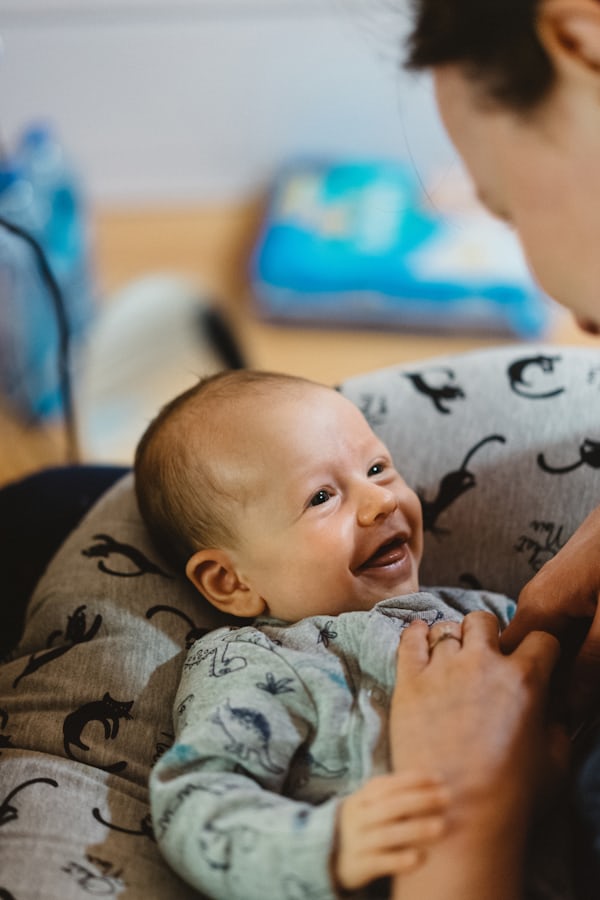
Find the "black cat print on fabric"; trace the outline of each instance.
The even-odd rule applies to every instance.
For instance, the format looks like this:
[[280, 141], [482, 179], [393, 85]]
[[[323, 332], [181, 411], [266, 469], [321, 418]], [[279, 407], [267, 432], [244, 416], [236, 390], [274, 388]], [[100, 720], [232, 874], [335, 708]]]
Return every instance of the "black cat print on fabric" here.
[[[465, 398], [465, 392], [461, 387], [454, 383], [456, 379], [456, 374], [451, 368], [430, 368], [423, 372], [403, 373], [404, 377], [411, 381], [415, 390], [431, 400], [436, 410], [442, 414], [448, 414], [452, 412], [449, 402]], [[435, 381], [440, 381], [439, 376], [440, 372], [442, 376], [441, 383], [435, 385]], [[427, 375], [433, 373], [433, 377], [428, 380]]]
[[[64, 631], [57, 630], [52, 632], [48, 638], [47, 645], [50, 648], [37, 654], [31, 655], [24, 670], [14, 681], [13, 687], [16, 688], [21, 679], [37, 671], [42, 667], [60, 658], [75, 646], [91, 641], [97, 634], [102, 623], [102, 616], [98, 613], [88, 629], [85, 611], [87, 606], [81, 605], [76, 608], [72, 615], [68, 616], [67, 623]], [[59, 638], [63, 639], [63, 643], [54, 647], [50, 646]]]
[[425, 531], [429, 531], [436, 535], [442, 535], [448, 531], [437, 526], [437, 520], [442, 513], [467, 491], [473, 489], [477, 483], [475, 474], [468, 469], [471, 459], [486, 445], [492, 442], [506, 443], [506, 438], [498, 434], [492, 434], [480, 440], [468, 451], [459, 468], [451, 471], [444, 475], [440, 482], [437, 494], [433, 500], [426, 500], [421, 491], [417, 490], [423, 512], [423, 527]]
[[147, 610], [146, 614], [146, 618], [150, 620], [159, 613], [165, 613], [180, 618], [188, 625], [189, 629], [185, 637], [186, 649], [189, 649], [195, 641], [210, 632], [212, 628], [204, 628], [197, 627], [189, 616], [175, 607], [161, 604], [154, 606]]
[[382, 394], [362, 394], [358, 403], [358, 407], [371, 427], [375, 427], [384, 424], [387, 419], [389, 410], [387, 397]]
[[561, 394], [566, 390], [563, 385], [553, 385], [551, 376], [555, 375], [555, 368], [562, 358], [558, 355], [550, 356], [541, 354], [534, 356], [530, 356], [518, 359], [509, 365], [507, 372], [510, 386], [512, 391], [522, 397], [533, 400], [553, 398]]
[[[5, 734], [0, 734], [0, 755], [3, 748], [9, 748], [14, 746], [11, 740], [11, 735]], [[0, 709], [0, 731], [4, 731], [8, 724], [9, 719], [9, 715], [4, 709]]]
[[92, 816], [101, 824], [107, 828], [115, 831], [137, 837], [146, 837], [155, 842], [155, 838], [152, 826], [151, 816], [148, 812], [141, 820], [138, 828], [133, 829], [107, 821], [102, 815], [98, 807], [92, 809]]
[[0, 804], [0, 826], [3, 826], [11, 822], [16, 821], [19, 817], [19, 809], [13, 803], [16, 797], [24, 791], [32, 787], [33, 785], [42, 784], [48, 785], [54, 788], [58, 788], [58, 782], [50, 778], [41, 777], [27, 780], [18, 785], [4, 798]]
[[[81, 551], [82, 555], [91, 558], [99, 558], [98, 569], [106, 574], [126, 578], [137, 577], [147, 574], [155, 574], [172, 581], [173, 576], [154, 563], [141, 551], [132, 545], [120, 542], [109, 535], [101, 533], [94, 535], [93, 539], [98, 542]], [[114, 567], [106, 564], [105, 560], [110, 560], [112, 556], [121, 557], [134, 567], [132, 571], [130, 568]]]
[[582, 466], [587, 465], [595, 469], [600, 468], [600, 442], [587, 438], [579, 445], [579, 456], [577, 460], [567, 462], [561, 465], [551, 465], [546, 461], [546, 457], [544, 453], [538, 454], [537, 458], [538, 466], [545, 472], [551, 474], [567, 474], [574, 471]]
[[[109, 693], [105, 693], [101, 700], [93, 701], [83, 705], [67, 715], [63, 723], [64, 749], [67, 756], [76, 761], [86, 761], [78, 758], [71, 748], [76, 748], [86, 752], [91, 749], [83, 740], [82, 735], [86, 727], [93, 722], [100, 722], [104, 728], [105, 740], [113, 740], [118, 736], [121, 719], [129, 720], [133, 718], [130, 711], [135, 701], [119, 701], [111, 697]], [[93, 764], [105, 771], [115, 773], [123, 771], [127, 765], [127, 761], [120, 761], [110, 765]]]

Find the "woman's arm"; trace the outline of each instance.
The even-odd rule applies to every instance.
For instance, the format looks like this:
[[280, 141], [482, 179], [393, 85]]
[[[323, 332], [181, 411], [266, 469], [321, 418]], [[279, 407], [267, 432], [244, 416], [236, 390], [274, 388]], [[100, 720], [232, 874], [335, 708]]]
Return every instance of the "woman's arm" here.
[[511, 656], [501, 655], [497, 620], [491, 614], [476, 612], [464, 618], [461, 641], [441, 641], [430, 653], [427, 626], [415, 622], [403, 635], [398, 654], [397, 678], [390, 718], [392, 761], [395, 771], [414, 766], [417, 760], [429, 771], [438, 771], [450, 791], [447, 835], [429, 849], [426, 860], [417, 871], [396, 877], [393, 900], [482, 900], [521, 900], [524, 851], [533, 810], [549, 750], [545, 718], [549, 680], [559, 654], [558, 641], [549, 634], [531, 633]]
[[464, 834], [456, 831], [429, 849], [422, 865], [411, 872], [395, 876], [391, 900], [484, 900], [522, 900], [524, 876], [523, 853], [525, 841], [514, 832], [502, 835], [496, 840], [484, 837], [485, 831], [478, 835], [472, 831]]

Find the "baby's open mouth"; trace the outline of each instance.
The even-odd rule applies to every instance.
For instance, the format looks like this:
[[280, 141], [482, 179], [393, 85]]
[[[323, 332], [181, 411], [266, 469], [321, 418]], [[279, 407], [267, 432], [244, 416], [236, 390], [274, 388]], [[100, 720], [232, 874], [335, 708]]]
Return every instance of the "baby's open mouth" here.
[[404, 558], [407, 551], [407, 539], [400, 536], [397, 536], [384, 543], [368, 558], [358, 567], [361, 570], [388, 566]]

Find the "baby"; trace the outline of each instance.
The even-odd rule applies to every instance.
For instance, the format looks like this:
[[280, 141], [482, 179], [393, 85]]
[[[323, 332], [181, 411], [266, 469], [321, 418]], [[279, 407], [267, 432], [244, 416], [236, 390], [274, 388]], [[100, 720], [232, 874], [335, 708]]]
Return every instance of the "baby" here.
[[443, 833], [448, 794], [434, 772], [389, 772], [388, 708], [395, 681], [397, 648], [402, 630], [417, 618], [431, 625], [430, 647], [460, 635], [460, 620], [471, 610], [488, 610], [506, 625], [515, 604], [496, 594], [448, 589], [420, 590], [417, 576], [424, 543], [420, 503], [395, 468], [389, 452], [354, 405], [333, 389], [292, 376], [237, 370], [206, 379], [165, 406], [141, 439], [135, 459], [136, 489], [141, 512], [157, 545], [216, 608], [235, 617], [235, 623], [207, 634], [190, 647], [175, 704], [175, 744], [155, 765], [150, 784], [153, 820], [158, 843], [170, 864], [189, 883], [211, 897], [246, 900], [272, 898], [330, 898], [366, 887], [369, 897], [380, 896], [375, 879], [407, 871], [419, 863], [426, 847]]

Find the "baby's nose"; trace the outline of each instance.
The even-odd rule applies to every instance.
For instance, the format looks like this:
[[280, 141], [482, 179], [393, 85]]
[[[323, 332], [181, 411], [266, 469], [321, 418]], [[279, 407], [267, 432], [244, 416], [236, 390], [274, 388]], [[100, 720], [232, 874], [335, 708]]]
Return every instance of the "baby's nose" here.
[[359, 524], [363, 526], [368, 526], [374, 523], [377, 519], [388, 516], [396, 507], [397, 501], [394, 493], [385, 487], [373, 484], [370, 484], [362, 493], [358, 509], [357, 516]]

